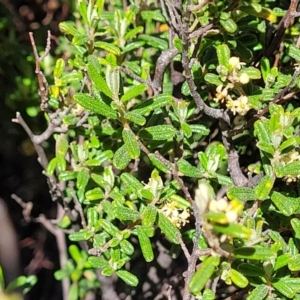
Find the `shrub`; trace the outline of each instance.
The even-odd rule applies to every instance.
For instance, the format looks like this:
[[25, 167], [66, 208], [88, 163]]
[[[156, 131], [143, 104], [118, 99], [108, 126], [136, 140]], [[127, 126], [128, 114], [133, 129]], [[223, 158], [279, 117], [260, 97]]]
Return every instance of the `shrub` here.
[[[297, 1], [291, 1], [290, 7], [277, 7], [275, 1], [266, 1], [262, 4], [237, 1], [169, 1], [161, 1], [160, 7], [153, 1], [133, 2], [127, 6], [126, 1], [91, 1], [78, 1], [76, 22], [67, 21], [58, 25], [69, 41], [70, 48], [67, 59], [57, 58], [50, 87], [46, 82], [39, 65], [49, 50], [48, 44], [42, 57], [35, 53], [42, 109], [48, 121], [48, 127], [43, 134], [36, 136], [29, 130], [19, 113], [14, 121], [24, 126], [35, 146], [49, 183], [50, 193], [63, 212], [55, 232], [68, 232], [70, 261], [61, 260], [62, 268], [54, 275], [66, 283], [64, 293], [68, 299], [82, 299], [87, 292], [100, 287], [103, 277], [116, 275], [127, 284], [133, 287], [144, 283], [143, 273], [134, 274], [134, 262], [141, 260], [139, 252], [150, 265], [156, 260], [160, 242], [169, 246], [169, 255], [176, 258], [181, 250], [188, 262], [184, 277], [178, 272], [178, 288], [167, 277], [159, 279], [171, 284], [166, 297], [171, 300], [172, 289], [181, 293], [178, 299], [212, 299], [233, 295], [240, 299], [298, 299], [300, 295], [300, 280], [297, 275], [300, 268], [299, 240], [300, 230], [299, 177], [300, 173], [299, 136], [300, 113], [297, 99], [300, 52], [298, 48]], [[52, 136], [56, 141], [55, 156], [48, 162], [41, 145]], [[145, 295], [138, 295], [136, 299], [146, 299]], [[44, 223], [50, 220], [40, 219]]]

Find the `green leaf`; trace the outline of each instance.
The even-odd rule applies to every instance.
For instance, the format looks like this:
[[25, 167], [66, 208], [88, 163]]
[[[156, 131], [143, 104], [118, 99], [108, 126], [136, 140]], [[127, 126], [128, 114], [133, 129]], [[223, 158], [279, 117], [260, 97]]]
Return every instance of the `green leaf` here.
[[143, 226], [137, 226], [137, 232], [140, 246], [144, 257], [147, 262], [149, 262], [153, 260], [154, 258], [154, 254], [152, 248], [152, 246], [150, 240], [148, 236], [145, 232], [143, 228]]
[[270, 138], [271, 136], [269, 126], [269, 120], [259, 120], [254, 123], [254, 127], [255, 131], [254, 130], [255, 136], [257, 136], [260, 142], [261, 141], [262, 141], [268, 144], [271, 144], [271, 140]]
[[133, 245], [129, 242], [126, 240], [122, 240], [120, 243], [120, 248], [122, 252], [128, 255], [132, 255], [134, 253], [135, 249]]
[[275, 180], [275, 178], [276, 177], [267, 175], [263, 177], [259, 183], [254, 189], [256, 198], [259, 200], [264, 200], [270, 197], [269, 196], [269, 195], [273, 187]]
[[125, 169], [131, 160], [131, 158], [129, 154], [126, 146], [124, 145], [122, 145], [115, 153], [113, 159], [113, 163], [116, 168], [120, 170], [121, 170]]
[[289, 44], [288, 51], [288, 55], [295, 59], [298, 63], [300, 60], [300, 49], [294, 45], [293, 44]]
[[113, 98], [114, 100], [119, 98], [120, 84], [120, 72], [119, 67], [112, 67], [109, 65], [107, 65], [106, 72], [106, 81], [113, 95]]
[[292, 218], [290, 222], [293, 229], [295, 233], [295, 238], [300, 239], [300, 220], [297, 218]]
[[177, 37], [173, 39], [173, 45], [176, 47], [178, 51], [182, 52], [182, 43], [181, 39], [180, 39]]
[[257, 143], [257, 147], [261, 150], [272, 155], [275, 153], [275, 150], [272, 144], [267, 143], [263, 141], [260, 141]]
[[132, 159], [136, 159], [139, 158], [140, 154], [140, 150], [138, 142], [137, 142], [135, 134], [134, 134], [130, 128], [124, 128], [122, 132], [122, 136], [130, 158]]
[[210, 220], [208, 221], [214, 222], [220, 224], [228, 224], [229, 222], [229, 221], [225, 213], [221, 212], [209, 211], [204, 215], [205, 219]]
[[237, 28], [237, 24], [234, 21], [234, 20], [230, 18], [226, 20], [224, 20], [220, 19], [220, 23], [225, 30], [230, 33], [232, 33], [236, 32], [238, 27]]
[[129, 272], [125, 270], [119, 270], [115, 272], [124, 282], [131, 286], [137, 286], [139, 282], [138, 278], [136, 276]]
[[[135, 41], [128, 44], [123, 48], [122, 53], [123, 54], [124, 54], [138, 48], [142, 48], [143, 45], [144, 47], [145, 42], [143, 41]], [[126, 63], [125, 61], [124, 63]]]
[[64, 70], [65, 66], [65, 62], [62, 58], [58, 58], [60, 59], [57, 59], [53, 73], [53, 76], [57, 78], [60, 78]]
[[100, 101], [88, 95], [88, 94], [79, 93], [75, 95], [74, 96], [75, 101], [85, 108], [91, 111], [102, 115], [108, 118], [115, 119], [119, 118], [117, 112], [113, 110], [110, 106], [106, 105], [104, 102], [100, 102]]
[[95, 42], [94, 45], [97, 48], [103, 49], [110, 53], [115, 54], [113, 55], [120, 56], [121, 54], [121, 50], [116, 46], [112, 43], [110, 43], [102, 41], [97, 41], [99, 42]]
[[224, 225], [214, 224], [213, 227], [214, 231], [234, 237], [242, 239], [250, 239], [252, 232], [252, 230], [251, 229], [239, 224], [232, 223], [230, 224]]
[[80, 46], [84, 45], [89, 42], [90, 39], [88, 35], [86, 34], [77, 33], [74, 37], [73, 36], [72, 43], [73, 45]]
[[109, 221], [104, 219], [100, 219], [102, 220], [99, 220], [99, 225], [102, 226], [105, 231], [114, 237], [119, 233], [119, 229]]
[[211, 132], [210, 131], [206, 126], [199, 124], [193, 124], [189, 125], [193, 133], [197, 133], [203, 135], [207, 135]]
[[124, 39], [127, 40], [131, 39], [132, 38], [138, 34], [139, 33], [143, 32], [144, 28], [143, 26], [139, 26], [135, 28], [131, 30], [130, 30], [125, 34]]
[[59, 180], [62, 181], [67, 181], [76, 179], [77, 177], [78, 172], [68, 171], [64, 171], [60, 173], [58, 177]]
[[136, 221], [140, 218], [140, 214], [135, 210], [122, 206], [117, 206], [115, 207], [114, 208], [114, 213], [117, 219], [121, 220], [122, 221], [129, 221], [134, 222]]
[[112, 93], [109, 88], [106, 82], [97, 69], [96, 69], [94, 60], [96, 59], [93, 55], [93, 60], [90, 55], [89, 60], [92, 62], [88, 63], [87, 68], [88, 74], [91, 79], [95, 85], [96, 89], [97, 89], [102, 92], [111, 99], [113, 97]]
[[283, 176], [289, 176], [287, 175], [295, 176], [300, 175], [300, 161], [296, 161], [291, 163], [290, 163], [283, 167], [283, 168], [282, 172]]
[[236, 270], [234, 269], [230, 269], [229, 273], [229, 277], [236, 286], [240, 288], [245, 288], [249, 283], [248, 279], [242, 274]]
[[279, 146], [278, 150], [281, 152], [285, 149], [289, 147], [297, 147], [300, 143], [300, 137], [298, 136], [294, 136], [296, 137], [292, 137], [286, 140]]
[[260, 267], [249, 263], [240, 263], [237, 268], [239, 272], [243, 273], [244, 275], [252, 277], [263, 276], [265, 275], [264, 269]]
[[141, 115], [135, 112], [136, 111], [132, 111], [124, 114], [124, 118], [125, 118], [134, 123], [138, 125], [142, 126], [146, 123], [146, 119]]
[[125, 183], [127, 187], [131, 189], [136, 195], [139, 195], [140, 189], [141, 191], [144, 187], [142, 183], [135, 177], [129, 173], [123, 172], [120, 177], [121, 181]]
[[70, 287], [68, 293], [68, 299], [71, 300], [77, 300], [79, 296], [79, 288], [77, 283], [75, 282], [73, 282]]
[[249, 14], [254, 16], [257, 17], [265, 19], [273, 23], [275, 23], [277, 19], [277, 17], [275, 11], [269, 9], [264, 7], [261, 5], [253, 3], [249, 4], [251, 5], [241, 5], [239, 6], [239, 10], [240, 10], [248, 15]]
[[134, 86], [129, 89], [123, 96], [122, 94], [121, 101], [123, 102], [127, 102], [134, 98], [135, 98], [140, 95], [145, 91], [147, 90], [148, 86], [145, 84], [139, 84], [141, 85]]
[[264, 57], [262, 57], [260, 65], [261, 69], [262, 76], [265, 83], [266, 83], [266, 81], [267, 77], [270, 72], [270, 63], [268, 58]]
[[99, 269], [103, 269], [109, 267], [109, 263], [104, 259], [102, 257], [98, 257], [90, 256], [88, 259], [88, 261], [91, 265], [94, 268]]
[[217, 46], [217, 54], [219, 65], [222, 65], [226, 67], [228, 66], [230, 57], [230, 50], [227, 44], [222, 44]]
[[155, 206], [151, 205], [147, 205], [147, 206], [144, 210], [142, 216], [143, 214], [142, 221], [142, 225], [148, 227], [154, 226], [153, 225], [156, 219], [157, 214], [157, 210]]
[[247, 298], [247, 300], [259, 300], [257, 299], [263, 300], [268, 295], [269, 291], [269, 287], [263, 284], [258, 286], [253, 290], [251, 291]]
[[[207, 73], [206, 75], [205, 73], [204, 79], [206, 82], [217, 86], [223, 85], [223, 83], [218, 75], [211, 73]], [[228, 61], [227, 62], [228, 64]]]
[[81, 189], [85, 189], [86, 186], [89, 180], [90, 176], [89, 169], [85, 168], [82, 168], [78, 173], [76, 184], [76, 186], [79, 190]]
[[264, 247], [258, 246], [254, 246], [256, 247], [243, 247], [235, 249], [233, 251], [232, 255], [237, 258], [255, 260], [268, 260], [276, 257], [276, 252], [272, 249], [271, 249]]
[[49, 176], [53, 176], [54, 173], [57, 165], [57, 158], [55, 157], [51, 159], [47, 166], [46, 173]]
[[147, 44], [151, 46], [152, 47], [162, 50], [167, 50], [169, 46], [167, 41], [163, 39], [156, 37], [152, 36], [154, 35], [149, 35], [141, 34], [143, 35], [139, 35], [139, 39], [143, 41]]
[[300, 208], [300, 199], [298, 196], [297, 198], [287, 197], [282, 194], [278, 192], [274, 191], [271, 196], [271, 199], [272, 201], [283, 215], [288, 216], [290, 216], [296, 212], [298, 212]]
[[207, 282], [212, 276], [214, 272], [217, 265], [219, 264], [220, 258], [216, 256], [210, 256], [204, 260], [201, 266], [195, 273], [192, 277], [190, 282], [189, 283], [189, 290], [194, 294], [198, 294], [205, 286]]
[[203, 172], [201, 172], [201, 170], [196, 167], [192, 166], [189, 162], [183, 159], [180, 159], [177, 164], [178, 165], [178, 169], [182, 174], [186, 176], [199, 178], [203, 176]]
[[288, 264], [288, 266], [289, 270], [294, 271], [292, 272], [299, 271], [300, 269], [300, 254], [296, 254], [298, 255], [293, 256], [290, 260]]
[[183, 121], [180, 125], [181, 128], [184, 134], [187, 138], [191, 137], [192, 133], [192, 131], [190, 125], [184, 122]]
[[144, 115], [159, 108], [167, 106], [167, 105], [172, 103], [173, 99], [171, 95], [169, 94], [160, 94], [148, 100], [142, 102], [142, 104], [137, 107], [134, 111], [138, 114]]
[[173, 126], [169, 125], [156, 125], [158, 126], [154, 126], [145, 128], [139, 132], [139, 136], [144, 139], [155, 140], [168, 140], [173, 138], [175, 134], [175, 130]]
[[156, 154], [151, 153], [149, 154], [148, 155], [148, 156], [150, 160], [154, 166], [156, 168], [161, 171], [165, 173], [170, 173], [169, 169], [154, 155]]
[[103, 276], [107, 276], [108, 277], [112, 276], [115, 272], [114, 268], [113, 268], [109, 266], [105, 268], [103, 268], [101, 273]]
[[86, 192], [85, 197], [87, 200], [91, 200], [92, 201], [102, 199], [104, 198], [104, 194], [101, 188], [97, 187], [98, 188], [95, 188]]
[[61, 22], [59, 23], [59, 27], [60, 31], [61, 31], [65, 34], [69, 34], [74, 36], [78, 33], [78, 29], [75, 27], [73, 22], [71, 21], [67, 21], [65, 22]]
[[239, 75], [243, 74], [241, 73], [246, 73], [249, 77], [249, 78], [253, 80], [258, 79], [262, 78], [261, 77], [261, 74], [259, 70], [256, 68], [252, 67], [248, 67], [239, 72]]
[[275, 271], [287, 265], [290, 261], [292, 257], [293, 256], [289, 253], [284, 253], [286, 254], [283, 254], [277, 257], [273, 270]]
[[292, 278], [284, 277], [279, 279], [275, 279], [272, 283], [273, 287], [280, 292], [280, 293], [289, 298], [294, 298], [294, 297], [300, 290], [300, 278]]
[[256, 200], [256, 198], [254, 190], [250, 188], [244, 187], [233, 187], [228, 190], [227, 195], [230, 200], [234, 200], [245, 201], [249, 201]]
[[178, 239], [178, 234], [180, 237], [180, 232], [176, 226], [165, 216], [161, 213], [158, 213], [158, 220], [157, 225], [170, 241], [176, 244], [179, 244]]
[[87, 220], [88, 224], [92, 226], [96, 226], [96, 224], [99, 218], [99, 216], [96, 206], [92, 207], [89, 207], [87, 210]]
[[69, 235], [69, 239], [72, 241], [78, 241], [89, 240], [92, 236], [92, 232], [91, 234], [90, 230], [86, 229], [82, 229], [77, 232], [72, 233]]

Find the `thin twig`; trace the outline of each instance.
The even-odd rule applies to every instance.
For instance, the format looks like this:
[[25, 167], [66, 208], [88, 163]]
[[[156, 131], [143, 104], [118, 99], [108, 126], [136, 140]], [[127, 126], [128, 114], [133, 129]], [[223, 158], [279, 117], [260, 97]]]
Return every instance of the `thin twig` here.
[[32, 31], [29, 35], [35, 59], [36, 67], [35, 72], [37, 75], [38, 82], [39, 88], [39, 92], [41, 99], [41, 104], [40, 106], [42, 111], [46, 111], [48, 104], [47, 105], [48, 97], [48, 91], [49, 87], [46, 79], [40, 68], [40, 64], [45, 57], [50, 53], [51, 47], [51, 33], [52, 32], [48, 31], [48, 34], [46, 47], [43, 55], [39, 56], [36, 46]]
[[[25, 220], [28, 222], [32, 222], [39, 223], [44, 226], [47, 230], [55, 236], [59, 255], [59, 259], [61, 268], [64, 268], [68, 260], [66, 240], [65, 239], [65, 233], [61, 229], [56, 227], [51, 220], [47, 219], [42, 213], [37, 218], [33, 218], [31, 214], [32, 206], [31, 202], [25, 203], [21, 198], [14, 194], [12, 194], [11, 197], [13, 199], [23, 208], [22, 212]], [[62, 281], [62, 286], [63, 300], [67, 300], [70, 287], [70, 282], [69, 277], [65, 277]], [[64, 211], [61, 205], [57, 202], [57, 219], [61, 219], [64, 215]]]
[[162, 52], [156, 62], [156, 64], [154, 76], [153, 81], [154, 93], [155, 95], [162, 92], [162, 86], [164, 74], [167, 67], [179, 52], [174, 46], [173, 48], [163, 51]]
[[181, 234], [177, 234], [177, 236], [176, 236], [178, 240], [182, 250], [188, 262], [190, 259], [190, 254], [184, 242], [183, 242]]

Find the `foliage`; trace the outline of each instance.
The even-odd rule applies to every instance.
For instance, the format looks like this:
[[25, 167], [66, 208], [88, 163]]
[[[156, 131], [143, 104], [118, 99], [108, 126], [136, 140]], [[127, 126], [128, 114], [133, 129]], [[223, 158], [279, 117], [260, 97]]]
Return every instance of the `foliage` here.
[[[24, 276], [20, 276], [8, 284], [8, 286], [5, 286], [5, 280], [2, 268], [0, 266], [0, 293], [1, 299], [14, 300], [18, 300], [22, 299], [20, 293], [24, 295], [35, 285], [37, 281], [37, 277], [34, 275]], [[19, 291], [16, 294], [15, 291]]]
[[[118, 1], [78, 1], [76, 22], [64, 21], [59, 26], [69, 41], [71, 54], [67, 62], [60, 57], [56, 62], [46, 101], [43, 105], [47, 110], [48, 130], [56, 140], [56, 155], [48, 162], [40, 156], [48, 177], [53, 198], [65, 207], [65, 215], [58, 225], [63, 229], [71, 230], [69, 251], [73, 262], [69, 262], [56, 272], [56, 279], [71, 278], [68, 299], [80, 299], [89, 291], [99, 286], [96, 269], [100, 269], [103, 276], [116, 275], [130, 286], [142, 284], [129, 267], [137, 252], [136, 240], [145, 260], [149, 263], [155, 259], [156, 247], [152, 240], [167, 239], [173, 246], [170, 253], [181, 248], [188, 262], [188, 268], [182, 288], [183, 299], [215, 299], [219, 286], [233, 286], [248, 299], [300, 299], [300, 280], [297, 275], [300, 269], [299, 248], [300, 229], [299, 182], [300, 171], [299, 138], [300, 110], [297, 100], [300, 53], [295, 36], [299, 35], [293, 0], [290, 7], [276, 7], [274, 1], [265, 1], [264, 5], [246, 1], [200, 1], [192, 5], [187, 1], [161, 1], [161, 8], [152, 1], [131, 1], [128, 7]], [[42, 134], [38, 142], [36, 137], [31, 140], [38, 146], [51, 135]], [[270, 37], [270, 31], [283, 15], [284, 19]], [[87, 250], [79, 250], [75, 242], [84, 243]], [[286, 29], [281, 52], [273, 55], [278, 49]], [[182, 65], [182, 73], [175, 69], [175, 62]], [[175, 89], [178, 85], [181, 91], [175, 96]]]

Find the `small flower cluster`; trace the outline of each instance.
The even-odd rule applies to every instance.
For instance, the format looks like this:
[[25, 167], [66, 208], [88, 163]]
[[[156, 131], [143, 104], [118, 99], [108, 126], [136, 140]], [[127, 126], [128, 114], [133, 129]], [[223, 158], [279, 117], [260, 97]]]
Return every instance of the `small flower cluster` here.
[[233, 201], [229, 202], [224, 198], [222, 198], [218, 200], [211, 200], [209, 206], [209, 210], [215, 212], [221, 212], [225, 214], [229, 223], [237, 222], [239, 213], [243, 210], [243, 206], [240, 202], [236, 200], [231, 200]]
[[190, 211], [188, 208], [184, 208], [178, 207], [178, 204], [174, 201], [167, 201], [162, 204], [158, 210], [161, 213], [167, 217], [176, 227], [180, 228], [184, 226], [188, 223], [189, 223]]
[[219, 85], [216, 89], [216, 94], [213, 101], [224, 103], [225, 102], [228, 109], [232, 111], [234, 115], [237, 114], [243, 116], [251, 109], [251, 107], [248, 102], [248, 97], [244, 95], [240, 96], [238, 99], [234, 100], [231, 97], [228, 92], [230, 90], [237, 87], [240, 84], [247, 84], [250, 79], [247, 73], [239, 73], [242, 66], [246, 63], [242, 63], [238, 57], [230, 57], [229, 62], [230, 67], [229, 70], [220, 66], [217, 67], [217, 72], [220, 74], [222, 81], [230, 81], [224, 88], [224, 85]]

